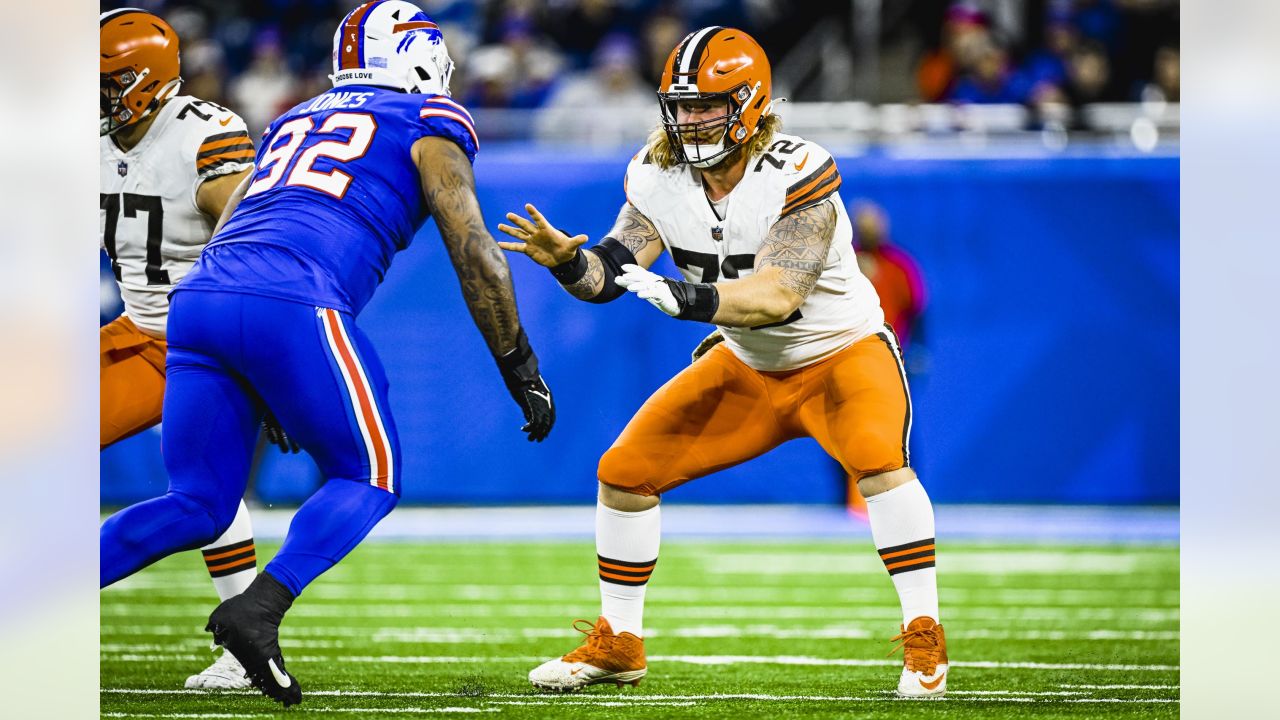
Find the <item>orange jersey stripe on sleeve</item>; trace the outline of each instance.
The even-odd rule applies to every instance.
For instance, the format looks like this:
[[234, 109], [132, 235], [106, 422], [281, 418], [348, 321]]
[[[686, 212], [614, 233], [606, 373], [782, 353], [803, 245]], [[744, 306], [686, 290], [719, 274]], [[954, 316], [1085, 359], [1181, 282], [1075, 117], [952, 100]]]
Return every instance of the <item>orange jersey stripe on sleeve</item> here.
[[805, 195], [798, 197], [793, 201], [788, 201], [781, 211], [780, 216], [784, 216], [811, 206], [820, 202], [835, 193], [841, 187], [842, 179], [836, 171], [828, 177], [823, 183], [815, 187]]
[[247, 133], [233, 133], [230, 137], [222, 137], [219, 139], [210, 138], [205, 140], [199, 148], [198, 152], [199, 156], [213, 151], [246, 144], [252, 147], [252, 143]]
[[255, 156], [252, 150], [240, 150], [211, 156], [197, 161], [197, 170], [205, 170], [215, 165], [219, 165], [228, 162], [252, 162]]

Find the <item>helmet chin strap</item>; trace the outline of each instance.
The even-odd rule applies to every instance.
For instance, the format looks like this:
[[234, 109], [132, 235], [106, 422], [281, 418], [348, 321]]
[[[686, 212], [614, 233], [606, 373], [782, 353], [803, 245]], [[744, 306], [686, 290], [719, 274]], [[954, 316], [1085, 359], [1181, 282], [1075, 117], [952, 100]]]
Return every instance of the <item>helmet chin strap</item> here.
[[[724, 149], [723, 138], [714, 144], [683, 144], [684, 154], [690, 165], [703, 169], [713, 166], [723, 159], [722, 153]], [[695, 157], [699, 159], [690, 159]]]
[[[701, 169], [705, 169], [716, 165], [727, 157], [725, 142], [733, 125], [738, 124], [742, 112], [748, 107], [759, 91], [762, 83], [758, 82], [752, 88], [749, 95], [743, 100], [734, 120], [727, 125], [719, 140], [714, 144], [682, 144], [683, 152], [688, 164]], [[743, 132], [742, 137], [732, 138], [735, 146], [740, 145], [747, 140], [747, 136]], [[762, 117], [766, 116], [771, 112], [773, 105], [772, 100], [762, 113]], [[691, 160], [696, 154], [697, 160]]]

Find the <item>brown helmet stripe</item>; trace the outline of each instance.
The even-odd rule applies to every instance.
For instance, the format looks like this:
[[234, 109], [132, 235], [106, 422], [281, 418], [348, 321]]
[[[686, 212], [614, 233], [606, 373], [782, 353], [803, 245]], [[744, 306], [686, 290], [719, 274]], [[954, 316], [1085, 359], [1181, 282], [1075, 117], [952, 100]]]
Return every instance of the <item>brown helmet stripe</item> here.
[[724, 27], [718, 26], [711, 26], [694, 32], [687, 36], [682, 43], [674, 59], [672, 69], [673, 75], [692, 75], [696, 72], [701, 58], [711, 40]]
[[128, 7], [110, 11], [100, 14], [100, 28], [105, 25], [111, 20], [126, 14], [133, 13], [138, 13], [148, 15], [152, 14], [147, 11], [139, 8]]
[[349, 14], [341, 30], [343, 37], [341, 44], [339, 63], [339, 69], [344, 70], [362, 67], [363, 53], [363, 24], [372, 9], [379, 4], [379, 0], [373, 0], [358, 7]]

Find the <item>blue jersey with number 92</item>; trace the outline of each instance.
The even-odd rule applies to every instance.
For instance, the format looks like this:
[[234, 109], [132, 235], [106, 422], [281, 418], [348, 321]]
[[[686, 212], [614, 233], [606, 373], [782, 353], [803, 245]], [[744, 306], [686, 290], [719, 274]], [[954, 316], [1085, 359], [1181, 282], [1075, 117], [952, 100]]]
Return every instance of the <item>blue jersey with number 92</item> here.
[[296, 106], [271, 124], [257, 153], [253, 177], [242, 201], [177, 289], [223, 290], [276, 297], [358, 314], [386, 274], [395, 253], [406, 248], [428, 215], [411, 146], [424, 135], [440, 136], [456, 142], [473, 162], [478, 146], [472, 119], [460, 105], [445, 96], [408, 94], [374, 86], [343, 85]]

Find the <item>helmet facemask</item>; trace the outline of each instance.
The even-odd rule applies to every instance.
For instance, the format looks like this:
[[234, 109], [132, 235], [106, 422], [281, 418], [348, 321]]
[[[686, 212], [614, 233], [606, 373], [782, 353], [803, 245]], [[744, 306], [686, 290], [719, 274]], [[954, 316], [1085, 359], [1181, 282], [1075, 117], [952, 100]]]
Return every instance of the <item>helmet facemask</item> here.
[[129, 68], [110, 74], [100, 74], [100, 136], [112, 134], [123, 128], [140, 121], [149, 115], [176, 90], [180, 83], [180, 78], [172, 80], [166, 87], [160, 89], [144, 107], [136, 107], [144, 101], [135, 96], [135, 92], [144, 94], [155, 86], [155, 81], [146, 84], [151, 69], [144, 67], [139, 71]]
[[[662, 124], [673, 152], [678, 161], [700, 168], [709, 168], [723, 161], [751, 135], [739, 120], [744, 110], [754, 98], [759, 87], [751, 88], [744, 84], [728, 92], [701, 95], [694, 86], [673, 87], [671, 92], [659, 93]], [[691, 101], [723, 105], [725, 113], [707, 120], [679, 123], [679, 103]]]
[[409, 66], [406, 72], [405, 88], [409, 93], [450, 95], [449, 82], [455, 66], [443, 44], [439, 43], [438, 47], [414, 57], [406, 58]]

